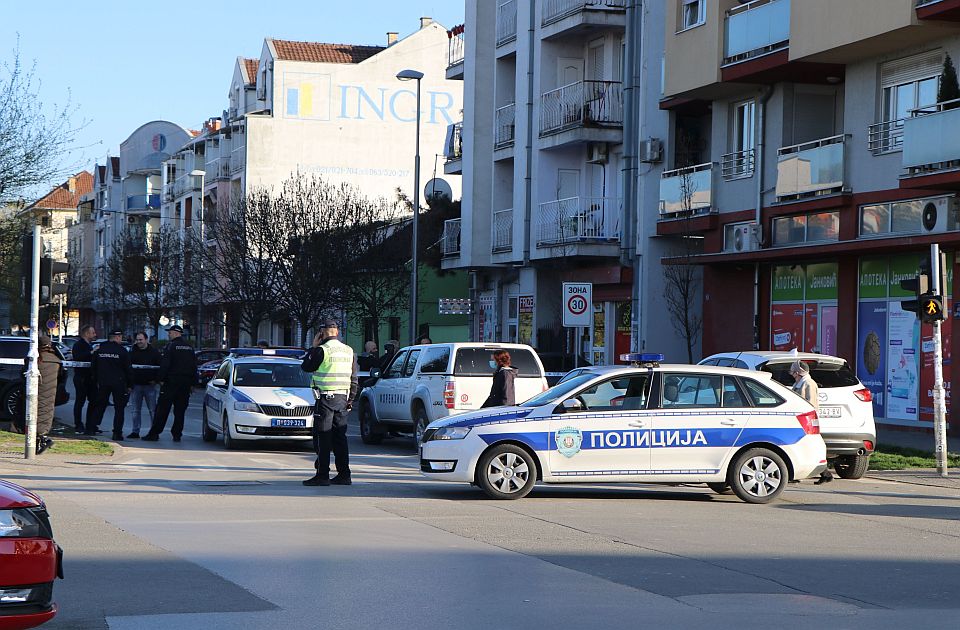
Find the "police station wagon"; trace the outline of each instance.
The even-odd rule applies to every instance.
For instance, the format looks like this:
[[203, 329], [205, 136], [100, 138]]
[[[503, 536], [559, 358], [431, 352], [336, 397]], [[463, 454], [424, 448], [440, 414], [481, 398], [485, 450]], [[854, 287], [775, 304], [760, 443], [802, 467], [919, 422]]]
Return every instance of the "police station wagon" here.
[[718, 494], [730, 490], [747, 503], [765, 503], [779, 496], [789, 481], [817, 477], [826, 467], [826, 454], [816, 413], [810, 405], [772, 380], [769, 374], [739, 369], [684, 365], [658, 365], [659, 355], [623, 356], [648, 362], [638, 367], [610, 366], [577, 376], [515, 407], [502, 407], [457, 415], [431, 423], [424, 434], [420, 454], [421, 471], [430, 479], [474, 483], [493, 499], [517, 499], [529, 493], [538, 480], [548, 483], [630, 482], [680, 484], [705, 483]]

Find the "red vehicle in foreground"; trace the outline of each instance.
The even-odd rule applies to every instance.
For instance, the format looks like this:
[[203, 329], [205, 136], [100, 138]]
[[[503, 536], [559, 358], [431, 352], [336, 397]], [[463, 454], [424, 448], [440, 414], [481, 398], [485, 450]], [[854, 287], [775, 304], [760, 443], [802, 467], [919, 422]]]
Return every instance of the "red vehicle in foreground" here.
[[45, 504], [40, 497], [15, 484], [0, 480], [0, 630], [18, 630], [36, 627], [52, 619], [58, 610], [53, 600], [53, 582], [62, 576], [62, 551], [54, 540]]

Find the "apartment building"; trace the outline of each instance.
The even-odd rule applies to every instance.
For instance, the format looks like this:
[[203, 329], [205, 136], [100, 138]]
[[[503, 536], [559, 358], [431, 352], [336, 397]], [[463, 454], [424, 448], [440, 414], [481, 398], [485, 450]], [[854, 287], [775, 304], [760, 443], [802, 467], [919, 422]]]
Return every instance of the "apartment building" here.
[[[463, 34], [466, 53], [462, 65], [450, 58], [451, 74], [463, 77], [466, 106], [462, 135], [464, 148], [459, 165], [464, 175], [464, 201], [461, 219], [449, 222], [445, 243], [445, 267], [473, 269], [477, 309], [474, 335], [477, 339], [533, 343], [541, 352], [578, 353], [594, 364], [614, 364], [621, 353], [630, 351], [633, 319], [640, 321], [638, 346], [662, 352], [677, 360], [687, 356], [666, 315], [643, 317], [630, 309], [635, 273], [645, 274], [640, 292], [662, 302], [662, 280], [658, 268], [622, 260], [629, 245], [624, 238], [625, 224], [637, 217], [623, 208], [624, 96], [623, 90], [627, 2], [623, 0], [548, 0], [533, 2], [509, 0], [497, 3], [467, 1]], [[593, 283], [592, 325], [577, 333], [562, 328], [561, 293], [563, 281]], [[658, 259], [667, 251], [657, 241], [648, 242], [643, 254]]]
[[[667, 0], [663, 24], [646, 24], [665, 33], [660, 109], [668, 118], [663, 169], [649, 175], [660, 179], [656, 233], [662, 237], [694, 236], [703, 240], [702, 253], [693, 258], [704, 269], [703, 353], [751, 348], [814, 350], [845, 357], [871, 392], [878, 422], [917, 428], [932, 427], [932, 330], [901, 308], [900, 280], [913, 277], [932, 242], [949, 252], [946, 294], [951, 305], [956, 289], [953, 253], [960, 241], [956, 192], [960, 185], [960, 147], [956, 142], [960, 118], [955, 102], [938, 102], [938, 90], [946, 56], [960, 56], [960, 7], [950, 0], [758, 0], [742, 3], [731, 0]], [[951, 335], [952, 318], [944, 322], [947, 392], [960, 375], [949, 363], [958, 339]]]

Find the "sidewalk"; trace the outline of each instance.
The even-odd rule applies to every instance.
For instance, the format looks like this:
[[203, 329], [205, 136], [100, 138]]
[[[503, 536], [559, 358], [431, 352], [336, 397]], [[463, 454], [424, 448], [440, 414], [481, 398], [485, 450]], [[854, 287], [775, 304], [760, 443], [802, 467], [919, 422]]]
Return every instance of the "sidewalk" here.
[[[931, 452], [935, 451], [935, 441], [933, 432], [909, 431], [901, 430], [878, 423], [876, 427], [878, 444], [898, 446]], [[960, 436], [947, 436], [947, 450], [951, 453], [960, 453]]]
[[954, 489], [960, 491], [960, 468], [949, 468], [948, 472], [949, 476], [945, 478], [941, 477], [935, 469], [912, 469], [893, 471], [868, 471], [864, 478], [883, 480], [915, 485], [936, 487]]

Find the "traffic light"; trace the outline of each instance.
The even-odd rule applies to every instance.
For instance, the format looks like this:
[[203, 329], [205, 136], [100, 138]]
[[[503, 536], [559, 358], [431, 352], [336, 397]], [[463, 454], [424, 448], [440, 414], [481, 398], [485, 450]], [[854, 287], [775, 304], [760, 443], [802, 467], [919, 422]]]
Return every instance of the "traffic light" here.
[[921, 319], [924, 323], [932, 323], [944, 320], [943, 305], [941, 296], [935, 295], [925, 295], [921, 301], [921, 311], [920, 315]]
[[51, 303], [56, 295], [66, 294], [67, 290], [67, 285], [63, 283], [54, 282], [54, 277], [60, 274], [64, 274], [69, 272], [69, 263], [54, 261], [52, 257], [45, 256], [40, 259], [40, 304], [47, 304]]
[[929, 294], [930, 280], [930, 270], [929, 259], [922, 259], [919, 272], [916, 277], [900, 281], [900, 286], [902, 290], [914, 293], [915, 299], [901, 301], [901, 306], [904, 311], [910, 311], [922, 318], [922, 302], [924, 297]]

